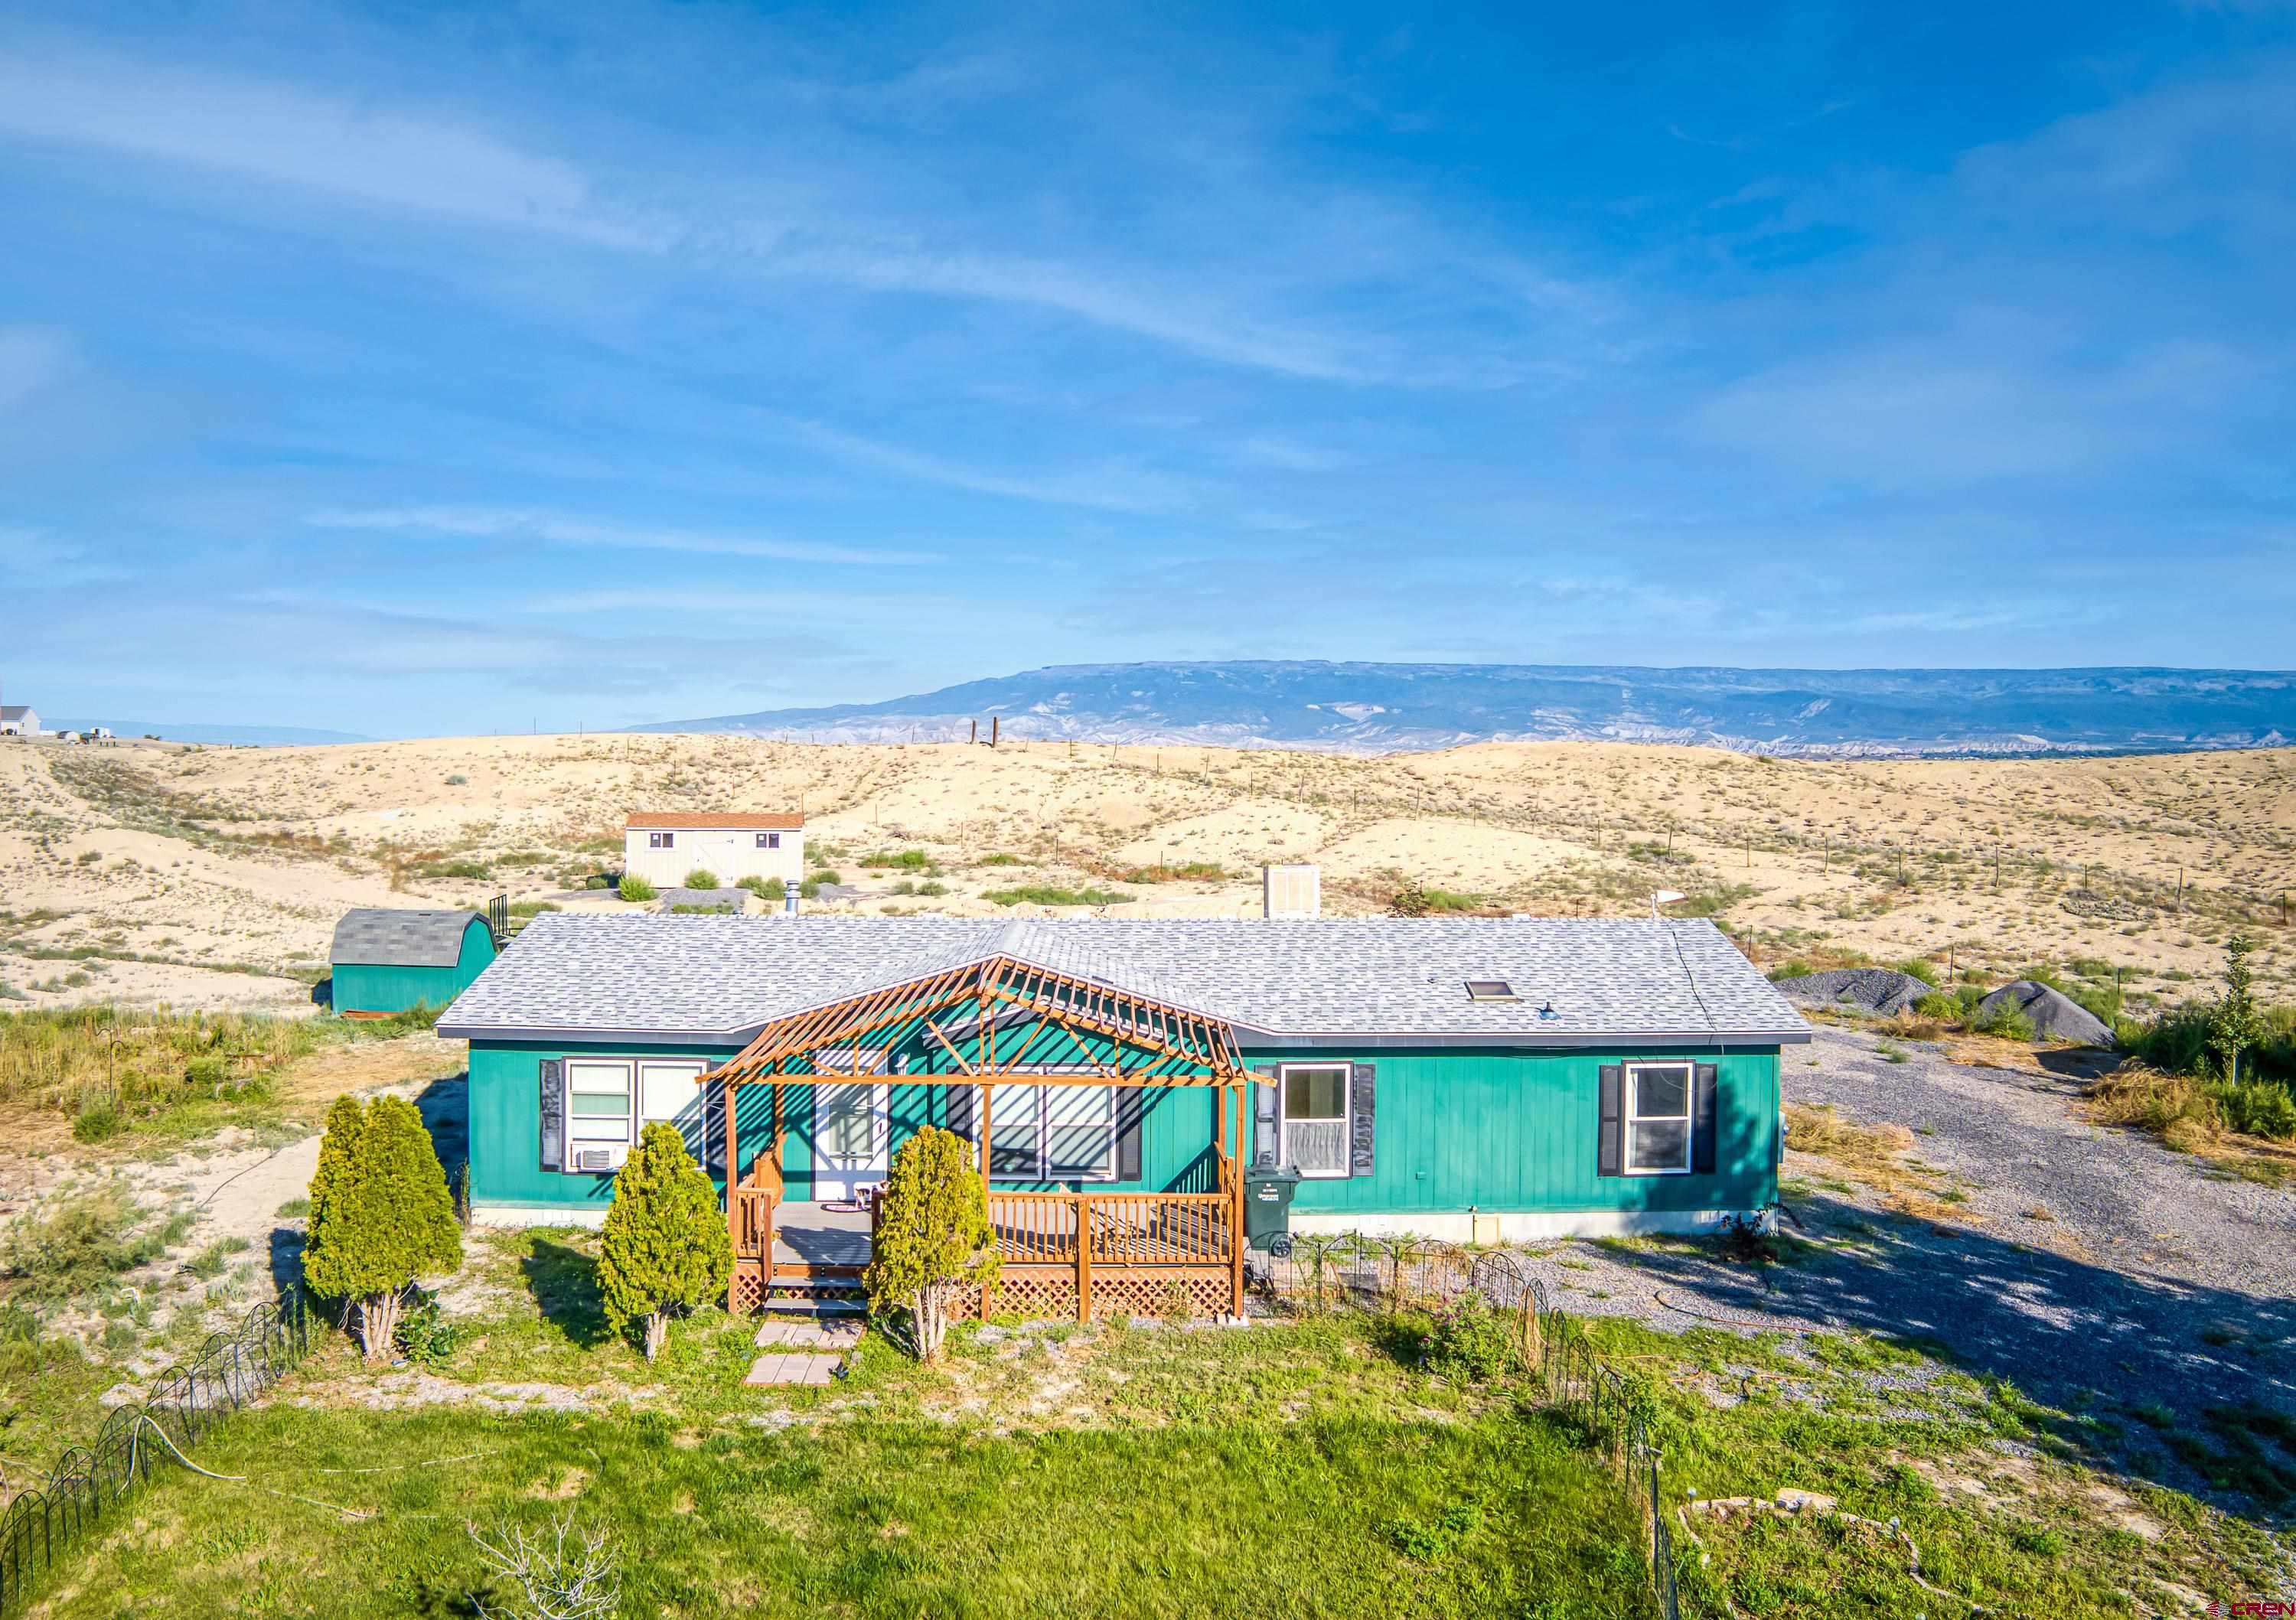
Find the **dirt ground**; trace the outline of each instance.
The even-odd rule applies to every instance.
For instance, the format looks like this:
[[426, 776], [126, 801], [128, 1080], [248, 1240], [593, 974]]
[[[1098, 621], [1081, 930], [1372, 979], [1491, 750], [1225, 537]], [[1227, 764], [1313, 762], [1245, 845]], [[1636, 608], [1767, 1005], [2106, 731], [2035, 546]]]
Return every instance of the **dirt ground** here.
[[[12, 1113], [0, 1120], [0, 1223], [47, 1210], [75, 1194], [110, 1185], [125, 1193], [153, 1228], [179, 1214], [189, 1217], [179, 1236], [147, 1265], [119, 1279], [152, 1305], [142, 1324], [153, 1348], [124, 1364], [130, 1379], [148, 1377], [170, 1357], [160, 1346], [185, 1313], [205, 1326], [220, 1327], [297, 1276], [303, 1227], [300, 1215], [283, 1213], [305, 1197], [317, 1159], [319, 1123], [337, 1095], [391, 1093], [418, 1101], [449, 1165], [459, 1164], [464, 1150], [461, 1076], [466, 1065], [465, 1046], [422, 1032], [396, 1039], [323, 1049], [292, 1065], [279, 1083], [280, 1110], [256, 1130], [234, 1127], [173, 1150], [152, 1152], [134, 1134], [92, 1147], [76, 1143], [53, 1114]], [[93, 1339], [104, 1324], [91, 1310], [64, 1313], [53, 1325]], [[201, 1255], [226, 1256], [225, 1267], [213, 1278], [196, 1277], [190, 1264]], [[122, 1399], [141, 1394], [133, 1383], [122, 1386]]]
[[[1930, 1342], [1964, 1367], [2012, 1379], [2032, 1398], [2068, 1413], [2068, 1430], [2117, 1452], [2127, 1471], [2186, 1489], [2207, 1489], [2174, 1446], [2220, 1414], [2259, 1409], [2296, 1416], [2296, 1191], [2237, 1177], [2136, 1132], [2095, 1124], [2084, 1101], [2081, 1054], [2043, 1052], [2044, 1063], [1997, 1068], [1958, 1063], [1945, 1047], [1863, 1030], [1819, 1027], [1810, 1046], [1785, 1051], [1785, 1104], [1874, 1133], [1813, 1152], [1788, 1146], [1782, 1264], [1732, 1264], [1706, 1244], [1667, 1241], [1557, 1245], [1536, 1262], [1557, 1304], [1574, 1313], [1632, 1315], [1667, 1330], [1713, 1325], [1746, 1332], [1868, 1332]], [[1798, 1125], [1805, 1148], [1820, 1140]]]
[[[2260, 936], [2258, 972], [2268, 994], [2296, 994], [2296, 945], [2279, 901], [2296, 879], [2296, 750], [2070, 760], [1785, 762], [1702, 749], [1595, 744], [1486, 744], [1434, 753], [1377, 757], [1055, 744], [807, 745], [713, 735], [451, 739], [319, 748], [224, 750], [148, 742], [81, 750], [45, 742], [0, 742], [0, 1004], [55, 1004], [94, 998], [293, 1011], [308, 1008], [336, 919], [348, 906], [472, 904], [493, 893], [570, 909], [624, 909], [583, 880], [618, 866], [621, 819], [632, 808], [802, 810], [811, 853], [861, 892], [837, 907], [867, 912], [998, 912], [986, 892], [1027, 884], [1113, 891], [1112, 914], [1251, 914], [1263, 861], [1317, 862], [1331, 912], [1379, 912], [1407, 883], [1441, 889], [1491, 912], [1630, 915], [1668, 887], [1730, 927], [1759, 960], [1926, 957], [2001, 978], [2030, 964], [2086, 959], [2122, 973], [2133, 1007], [2180, 997], [2185, 976], [2212, 977], [2234, 928]], [[871, 851], [915, 848], [933, 860], [939, 895], [896, 892], [920, 874], [861, 868]], [[1215, 865], [1218, 878], [1156, 880], [1155, 866]]]

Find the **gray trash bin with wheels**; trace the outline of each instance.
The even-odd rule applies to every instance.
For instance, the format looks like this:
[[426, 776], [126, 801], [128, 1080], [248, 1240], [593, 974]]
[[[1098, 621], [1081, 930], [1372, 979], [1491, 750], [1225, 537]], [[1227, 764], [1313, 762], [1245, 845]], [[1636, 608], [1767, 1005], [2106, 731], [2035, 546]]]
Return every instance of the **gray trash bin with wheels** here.
[[1288, 1256], [1292, 1248], [1289, 1223], [1292, 1203], [1302, 1174], [1296, 1168], [1267, 1164], [1249, 1167], [1244, 1173], [1244, 1233], [1247, 1248], [1260, 1249], [1278, 1259]]

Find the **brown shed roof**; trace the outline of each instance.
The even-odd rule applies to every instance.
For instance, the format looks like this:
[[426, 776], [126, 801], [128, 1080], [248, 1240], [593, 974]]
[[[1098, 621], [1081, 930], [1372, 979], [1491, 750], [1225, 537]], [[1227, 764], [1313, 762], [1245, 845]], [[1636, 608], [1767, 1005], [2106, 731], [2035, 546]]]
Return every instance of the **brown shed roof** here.
[[804, 823], [802, 814], [785, 813], [709, 813], [648, 812], [628, 814], [626, 827], [634, 830], [800, 830]]

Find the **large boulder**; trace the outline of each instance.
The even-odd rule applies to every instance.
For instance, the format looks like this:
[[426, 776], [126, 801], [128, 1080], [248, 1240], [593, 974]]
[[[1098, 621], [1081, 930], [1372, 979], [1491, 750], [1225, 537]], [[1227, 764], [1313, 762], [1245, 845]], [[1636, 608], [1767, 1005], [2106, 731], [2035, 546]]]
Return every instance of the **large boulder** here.
[[1910, 1009], [1921, 997], [1936, 993], [1933, 986], [1909, 974], [1885, 969], [1868, 968], [1830, 970], [1775, 981], [1775, 987], [1791, 1000], [1808, 1004], [1830, 1006], [1890, 1017]]
[[2113, 1033], [2102, 1020], [2056, 989], [2036, 981], [2020, 979], [1991, 993], [1979, 1003], [1978, 1017], [1980, 1021], [2002, 1016], [2006, 1010], [2018, 1012], [2030, 1021], [2039, 1038], [2066, 1041], [2081, 1044], [2109, 1047], [2114, 1043]]

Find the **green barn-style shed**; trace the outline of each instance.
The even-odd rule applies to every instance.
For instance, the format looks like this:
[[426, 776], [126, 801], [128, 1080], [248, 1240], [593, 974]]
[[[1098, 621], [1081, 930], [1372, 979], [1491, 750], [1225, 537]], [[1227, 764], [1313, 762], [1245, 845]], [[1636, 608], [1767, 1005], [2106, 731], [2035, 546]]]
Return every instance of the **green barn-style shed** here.
[[974, 1145], [1005, 1255], [1006, 1303], [1040, 1310], [1146, 1309], [1177, 1280], [1210, 1309], [1240, 1307], [1243, 1167], [1272, 1163], [1300, 1171], [1292, 1230], [1360, 1231], [1486, 1241], [1701, 1228], [1736, 1215], [1766, 1218], [1777, 1199], [1780, 1048], [1809, 1038], [1805, 1022], [1709, 921], [1652, 919], [1000, 920], [586, 916], [547, 913], [441, 1018], [440, 1033], [470, 1040], [471, 1198], [478, 1218], [530, 1224], [602, 1220], [620, 1160], [647, 1122], [675, 1120], [725, 1193], [738, 1258], [734, 1304], [758, 1305], [779, 1289], [850, 1277], [866, 1251], [866, 1210], [900, 1143], [926, 1124], [956, 1131]]
[[369, 909], [349, 911], [339, 920], [331, 950], [332, 1009], [339, 1014], [392, 1014], [422, 1005], [443, 1009], [468, 989], [498, 954], [488, 919], [474, 911]]

